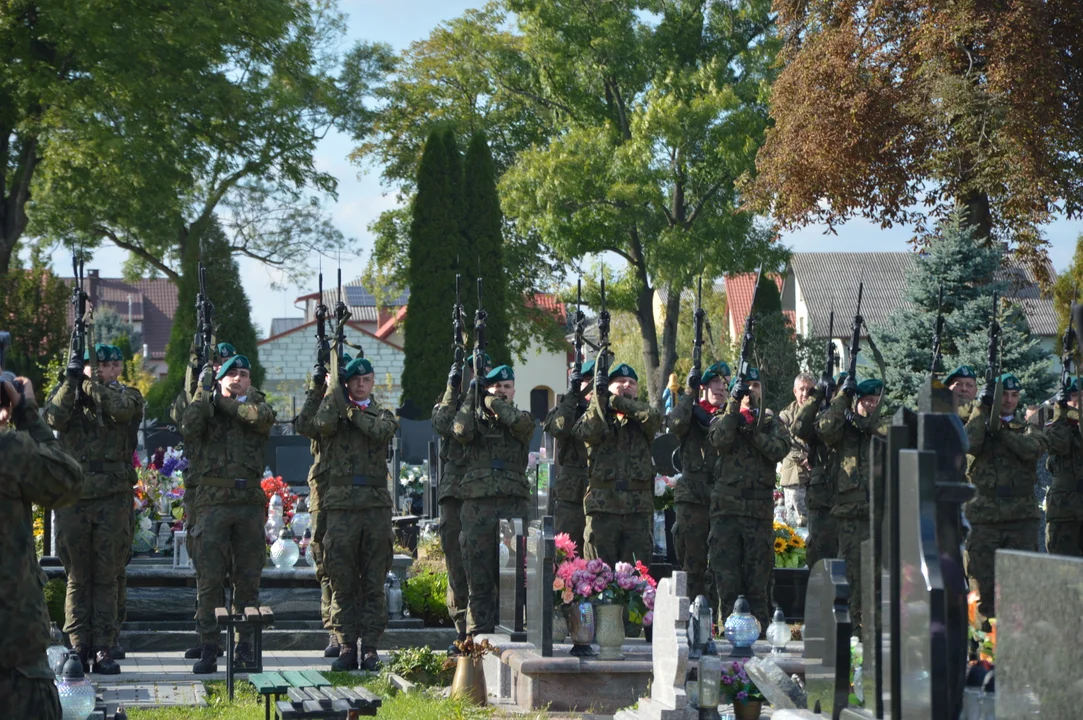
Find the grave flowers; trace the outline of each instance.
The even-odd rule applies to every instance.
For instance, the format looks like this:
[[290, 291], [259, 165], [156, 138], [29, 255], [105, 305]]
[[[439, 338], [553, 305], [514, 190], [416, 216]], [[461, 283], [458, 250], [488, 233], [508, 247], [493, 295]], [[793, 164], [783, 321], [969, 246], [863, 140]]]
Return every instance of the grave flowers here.
[[749, 717], [758, 720], [761, 713], [764, 696], [749, 677], [744, 666], [747, 659], [739, 659], [734, 661], [723, 662], [721, 676], [721, 691], [734, 706], [734, 714], [737, 720], [744, 720]]
[[277, 495], [282, 502], [283, 518], [286, 525], [292, 520], [295, 504], [298, 498], [290, 489], [287, 483], [284, 482], [280, 476], [272, 476], [268, 475], [261, 480], [261, 487], [265, 493], [268, 504], [273, 496]]
[[804, 539], [790, 526], [775, 520], [773, 525], [774, 535], [775, 567], [786, 568], [800, 568], [806, 566], [807, 549]]
[[654, 504], [656, 512], [662, 512], [673, 508], [674, 500], [674, 490], [680, 475], [674, 477], [662, 475], [656, 475], [654, 482]]

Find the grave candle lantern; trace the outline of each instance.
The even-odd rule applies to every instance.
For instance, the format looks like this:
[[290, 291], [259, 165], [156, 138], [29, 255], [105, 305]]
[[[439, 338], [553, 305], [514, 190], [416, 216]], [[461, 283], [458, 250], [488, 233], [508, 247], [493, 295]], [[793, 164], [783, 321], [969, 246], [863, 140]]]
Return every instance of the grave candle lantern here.
[[700, 657], [698, 669], [699, 689], [699, 720], [719, 720], [718, 706], [720, 701], [721, 661], [716, 655], [704, 655]]
[[292, 532], [287, 528], [280, 531], [279, 537], [271, 547], [271, 559], [277, 569], [285, 569], [292, 568], [296, 563], [299, 557], [300, 552], [297, 543], [294, 541]]
[[750, 612], [750, 607], [744, 596], [740, 595], [734, 605], [733, 612], [725, 621], [724, 628], [725, 635], [732, 645], [733, 649], [730, 656], [736, 658], [753, 656], [752, 644], [759, 638], [760, 630], [760, 624]]
[[70, 718], [74, 720], [86, 720], [94, 710], [96, 693], [94, 687], [86, 678], [83, 672], [82, 664], [77, 654], [72, 652], [65, 663], [61, 677], [55, 681], [65, 720]]
[[767, 638], [771, 645], [773, 654], [781, 654], [784, 650], [787, 643], [791, 638], [791, 632], [789, 627], [786, 623], [784, 614], [780, 607], [776, 606], [772, 622], [768, 627], [766, 634]]

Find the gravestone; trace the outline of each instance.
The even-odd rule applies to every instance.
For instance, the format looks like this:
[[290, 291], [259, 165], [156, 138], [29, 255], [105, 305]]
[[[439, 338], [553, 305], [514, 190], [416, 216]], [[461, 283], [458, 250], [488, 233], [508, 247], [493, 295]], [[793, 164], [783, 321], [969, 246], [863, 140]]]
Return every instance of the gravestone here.
[[659, 581], [656, 598], [652, 647], [653, 676], [650, 697], [640, 698], [635, 710], [620, 710], [613, 720], [697, 720], [699, 712], [689, 704], [685, 689], [687, 678], [689, 647], [687, 633], [687, 627], [690, 613], [687, 592], [687, 574], [676, 570], [672, 575]]
[[838, 559], [823, 559], [811, 569], [805, 605], [805, 675], [809, 709], [837, 720], [847, 704], [849, 692], [851, 620], [849, 612], [850, 589], [846, 579], [845, 562]]
[[807, 695], [796, 682], [792, 679], [774, 662], [768, 658], [751, 657], [745, 663], [743, 668], [774, 709], [805, 709], [807, 702]]
[[535, 515], [532, 520], [539, 519], [551, 514], [549, 510], [552, 481], [554, 477], [554, 463], [550, 460], [539, 457], [535, 470], [535, 500], [534, 511]]
[[311, 441], [303, 436], [293, 435], [291, 436], [277, 436], [268, 440], [268, 451], [271, 456], [270, 460], [267, 464], [275, 475], [281, 477], [283, 481], [291, 485], [307, 485], [308, 474], [314, 459], [311, 450]]
[[[512, 642], [524, 642], [528, 639], [525, 630], [526, 592], [526, 538], [523, 519], [502, 519], [498, 525], [499, 540], [509, 549], [509, 560], [499, 566], [497, 632], [507, 634]], [[500, 564], [500, 552], [496, 561]]]
[[656, 437], [653, 441], [651, 451], [656, 473], [671, 476], [676, 475], [680, 470], [674, 466], [674, 451], [680, 447], [680, 438], [673, 433], [665, 433]]
[[998, 611], [996, 657], [996, 718], [1077, 718], [1083, 715], [1083, 651], [1080, 644], [1083, 633], [1083, 559], [1019, 551], [997, 550], [996, 555], [996, 606]]
[[527, 543], [527, 566], [526, 570], [527, 598], [526, 618], [527, 640], [534, 645], [535, 651], [544, 657], [551, 657], [553, 653], [552, 627], [554, 606], [553, 599], [554, 562], [556, 553], [555, 549], [553, 520], [552, 516], [543, 516], [540, 521], [531, 523]]

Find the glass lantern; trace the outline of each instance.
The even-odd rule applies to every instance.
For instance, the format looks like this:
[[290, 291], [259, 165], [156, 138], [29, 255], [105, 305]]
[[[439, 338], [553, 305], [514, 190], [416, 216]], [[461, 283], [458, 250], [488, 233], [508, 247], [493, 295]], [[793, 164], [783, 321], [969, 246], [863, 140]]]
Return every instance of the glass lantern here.
[[736, 601], [732, 612], [725, 622], [724, 627], [725, 636], [732, 645], [733, 649], [730, 656], [736, 658], [753, 656], [752, 644], [760, 637], [760, 623], [751, 613], [749, 604], [742, 594]]
[[720, 686], [721, 682], [721, 660], [715, 655], [703, 655], [699, 660], [698, 666], [699, 692], [698, 703], [700, 720], [719, 720], [718, 706], [721, 698]]
[[265, 524], [265, 532], [268, 543], [274, 543], [279, 536], [280, 531], [284, 528], [283, 511], [283, 506], [281, 497], [276, 494], [271, 497], [268, 507], [268, 518]]
[[63, 713], [63, 720], [86, 720], [94, 710], [96, 702], [96, 692], [94, 687], [87, 679], [83, 672], [82, 663], [77, 654], [71, 652], [64, 665], [61, 677], [55, 681]]
[[394, 572], [388, 572], [385, 584], [385, 592], [388, 611], [390, 620], [399, 620], [403, 619], [403, 607], [404, 603], [400, 579]]
[[297, 500], [294, 510], [294, 514], [290, 523], [290, 527], [295, 538], [302, 538], [305, 534], [312, 526], [312, 516], [308, 509], [306, 500], [302, 497]]
[[67, 660], [68, 650], [64, 644], [62, 635], [55, 622], [52, 622], [50, 630], [50, 645], [47, 649], [47, 661], [50, 668], [58, 678], [62, 675], [64, 662]]
[[791, 632], [789, 627], [785, 620], [785, 616], [780, 607], [776, 606], [772, 622], [768, 627], [766, 632], [766, 636], [772, 647], [772, 654], [780, 654], [784, 652], [786, 645], [791, 640]]
[[310, 528], [305, 530], [300, 542], [298, 540], [300, 556], [305, 559], [306, 563], [314, 566], [314, 563], [311, 559], [308, 550], [311, 544], [312, 538], [312, 533]]
[[278, 538], [271, 547], [271, 559], [277, 569], [288, 569], [293, 567], [298, 561], [300, 554], [299, 548], [293, 537], [292, 532], [287, 528], [281, 530]]

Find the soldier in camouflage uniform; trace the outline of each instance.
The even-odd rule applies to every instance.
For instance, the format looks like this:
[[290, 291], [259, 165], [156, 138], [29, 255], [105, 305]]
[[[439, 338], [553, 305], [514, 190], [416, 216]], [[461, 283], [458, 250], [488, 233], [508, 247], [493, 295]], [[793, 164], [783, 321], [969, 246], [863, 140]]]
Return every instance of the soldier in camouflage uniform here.
[[[72, 646], [86, 665], [93, 650], [93, 672], [115, 675], [121, 671], [111, 654], [117, 635], [117, 567], [126, 557], [131, 544], [130, 531], [134, 477], [130, 447], [130, 424], [142, 414], [143, 400], [138, 390], [114, 384], [120, 372], [110, 361], [112, 351], [106, 344], [98, 344], [93, 348], [100, 366], [96, 377], [87, 363], [79, 381], [69, 373], [54, 390], [43, 410], [44, 419], [58, 433], [61, 446], [81, 463], [85, 477], [82, 499], [73, 506], [56, 512], [58, 553], [67, 573], [66, 619], [65, 628]], [[76, 403], [76, 392], [82, 392], [80, 403]]]
[[332, 588], [331, 618], [341, 650], [331, 669], [339, 672], [359, 668], [358, 639], [361, 644], [361, 667], [372, 672], [378, 665], [376, 646], [389, 621], [383, 587], [393, 556], [392, 501], [388, 488], [387, 445], [399, 427], [393, 415], [373, 398], [374, 370], [368, 359], [358, 358], [348, 363], [343, 374], [346, 387], [340, 382], [330, 382], [308, 432], [319, 439], [319, 453], [314, 460], [312, 476], [320, 490], [319, 512], [324, 531], [322, 541], [323, 562]]
[[991, 432], [988, 422], [994, 396], [994, 388], [988, 384], [983, 388], [979, 402], [973, 405], [966, 428], [969, 443], [967, 477], [978, 493], [964, 505], [964, 513], [972, 527], [965, 541], [967, 572], [971, 587], [980, 593], [978, 612], [986, 618], [995, 616], [995, 551], [1000, 548], [1036, 551], [1040, 515], [1034, 491], [1037, 482], [1036, 467], [1038, 459], [1046, 449], [1047, 440], [1041, 430], [1026, 422], [1019, 411], [1020, 387], [1018, 379], [1009, 372], [999, 377], [1003, 390], [1001, 407], [997, 409], [1001, 418], [999, 429]]
[[957, 407], [963, 407], [973, 402], [977, 394], [977, 374], [970, 365], [961, 365], [945, 378], [944, 385], [951, 390], [956, 400]]
[[529, 483], [525, 474], [534, 421], [530, 413], [518, 410], [513, 403], [515, 390], [514, 371], [508, 365], [499, 365], [485, 376], [485, 392], [481, 397], [481, 407], [477, 407], [474, 392], [476, 377], [453, 422], [453, 438], [467, 448], [468, 470], [463, 477], [459, 493], [462, 503], [461, 516], [461, 547], [469, 588], [467, 623], [468, 636], [494, 632], [496, 620], [495, 591], [499, 580], [498, 565], [497, 531], [501, 519], [526, 518], [528, 511]]
[[[808, 510], [806, 502], [806, 493], [809, 480], [810, 467], [808, 443], [791, 432], [791, 450], [782, 461], [781, 480], [787, 514], [794, 518], [794, 524], [798, 527], [806, 526], [808, 519]], [[779, 413], [779, 420], [788, 430], [793, 427], [798, 411], [811, 395], [816, 384], [816, 380], [811, 374], [801, 373], [794, 380], [793, 391], [795, 400]]]
[[[61, 720], [62, 714], [53, 673], [46, 660], [46, 648], [49, 643], [49, 618], [43, 592], [45, 577], [36, 557], [33, 530], [33, 504], [47, 511], [73, 504], [82, 498], [84, 477], [80, 465], [61, 449], [47, 425], [39, 417], [32, 384], [25, 378], [17, 378], [22, 382], [23, 396], [19, 394], [12, 383], [4, 381], [0, 387], [8, 402], [0, 411], [0, 511], [0, 561], [6, 586], [0, 620], [0, 697], [5, 717], [41, 720]], [[82, 361], [78, 356], [68, 370], [76, 383], [82, 376]]]
[[719, 455], [710, 505], [711, 526], [709, 540], [709, 561], [715, 580], [722, 614], [727, 617], [739, 595], [744, 595], [763, 629], [768, 624], [771, 571], [774, 566], [773, 493], [775, 485], [775, 467], [786, 455], [791, 447], [788, 433], [769, 409], [761, 409], [761, 386], [758, 369], [750, 368], [745, 382], [733, 381], [725, 411], [713, 418], [708, 434], [708, 440]]
[[637, 560], [649, 565], [652, 559], [653, 495], [654, 472], [651, 445], [661, 425], [661, 416], [653, 406], [638, 400], [638, 378], [633, 368], [623, 363], [613, 368], [609, 374], [596, 373], [594, 394], [585, 413], [574, 426], [574, 435], [587, 446], [589, 455], [589, 474], [584, 506], [586, 518], [584, 558], [600, 558], [611, 566], [620, 561], [633, 563]]
[[[191, 463], [198, 463], [199, 480], [195, 503], [198, 521], [188, 542], [195, 543], [198, 555], [196, 624], [202, 640], [202, 655], [193, 667], [193, 673], [205, 674], [217, 671], [220, 636], [214, 610], [224, 598], [224, 582], [228, 571], [232, 582], [233, 613], [242, 612], [245, 607], [258, 606], [259, 582], [266, 555], [266, 546], [263, 527], [266, 517], [266, 497], [260, 485], [265, 446], [276, 415], [262, 393], [251, 385], [250, 363], [244, 355], [236, 355], [223, 364], [216, 375], [209, 364], [202, 370], [196, 395], [184, 410], [181, 431], [187, 443], [195, 441], [203, 450]], [[245, 632], [239, 639], [235, 654], [242, 667], [255, 661], [250, 637]]]
[[820, 441], [816, 429], [816, 419], [821, 412], [827, 412], [822, 407], [825, 398], [830, 399], [836, 390], [847, 379], [847, 372], [841, 372], [834, 379], [822, 378], [811, 395], [798, 409], [788, 427], [789, 432], [807, 444], [814, 450], [810, 458], [809, 482], [806, 493], [809, 535], [807, 543], [807, 565], [811, 568], [821, 559], [839, 557], [839, 545], [837, 521], [831, 512], [834, 505], [838, 467], [833, 450]]
[[1048, 443], [1049, 455], [1046, 465], [1055, 478], [1046, 498], [1046, 543], [1048, 553], [1078, 557], [1083, 556], [1083, 444], [1080, 431], [1079, 418], [1082, 398], [1076, 380], [1072, 381], [1058, 392], [1052, 418], [1045, 431]]
[[594, 360], [582, 364], [581, 370], [570, 374], [568, 391], [548, 413], [543, 424], [543, 430], [555, 439], [559, 473], [552, 488], [553, 500], [554, 529], [556, 533], [566, 533], [581, 553], [584, 547], [585, 527], [584, 501], [588, 477], [588, 458], [586, 445], [572, 434], [575, 424], [584, 413], [591, 399], [591, 383], [593, 376]]
[[[454, 419], [464, 398], [464, 394], [459, 392], [463, 378], [463, 367], [456, 361], [449, 372], [447, 389], [433, 410], [432, 421], [434, 429], [441, 437], [441, 456], [442, 466], [438, 496], [440, 515], [438, 530], [448, 574], [448, 588], [446, 594], [446, 605], [456, 630], [458, 643], [466, 640], [469, 585], [462, 553], [461, 534], [461, 517], [462, 501], [459, 495], [462, 478], [470, 468], [467, 448], [453, 438]], [[453, 643], [447, 650], [450, 657], [460, 654], [459, 648]], [[485, 354], [483, 373], [492, 360]], [[468, 366], [472, 369], [473, 357], [468, 360]]]
[[694, 598], [703, 595], [711, 599], [715, 596], [713, 580], [708, 572], [708, 541], [710, 526], [710, 498], [713, 485], [713, 472], [719, 455], [706, 439], [712, 418], [723, 410], [727, 397], [726, 384], [731, 373], [729, 366], [722, 361], [709, 367], [701, 376], [694, 369], [687, 378], [688, 392], [682, 394], [667, 417], [669, 428], [681, 441], [680, 450], [681, 474], [674, 490], [674, 504], [675, 520], [673, 531], [677, 560], [683, 570], [687, 573], [689, 597]]
[[[856, 384], [853, 378], [846, 378], [839, 393], [816, 421], [816, 431], [822, 442], [832, 451], [835, 463], [836, 491], [832, 516], [837, 520], [839, 555], [846, 563], [846, 575], [850, 587], [858, 589], [850, 594], [850, 610], [855, 635], [860, 631], [862, 614], [861, 571], [861, 543], [870, 537], [868, 493], [868, 486], [871, 463], [869, 455], [871, 437], [885, 437], [891, 419], [881, 415], [880, 406], [884, 384], [878, 379], [868, 379]], [[856, 412], [852, 409], [856, 401]]]
[[[131, 509], [129, 528], [126, 543], [127, 549], [117, 566], [117, 594], [118, 602], [116, 626], [116, 635], [119, 639], [120, 629], [126, 619], [126, 601], [127, 597], [126, 568], [132, 557], [132, 544], [136, 523], [136, 515], [133, 501]], [[138, 448], [138, 431], [143, 419], [143, 409], [141, 406], [137, 415], [129, 422], [128, 445], [125, 450], [127, 457], [133, 457]], [[109, 371], [111, 376], [120, 377], [124, 369], [124, 359], [122, 350], [116, 346], [110, 345]], [[118, 642], [110, 649], [114, 660], [124, 659], [124, 652]], [[138, 479], [133, 466], [130, 471], [131, 485], [135, 485]], [[119, 385], [119, 380], [114, 380], [113, 385]]]

